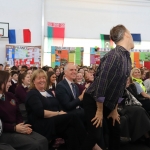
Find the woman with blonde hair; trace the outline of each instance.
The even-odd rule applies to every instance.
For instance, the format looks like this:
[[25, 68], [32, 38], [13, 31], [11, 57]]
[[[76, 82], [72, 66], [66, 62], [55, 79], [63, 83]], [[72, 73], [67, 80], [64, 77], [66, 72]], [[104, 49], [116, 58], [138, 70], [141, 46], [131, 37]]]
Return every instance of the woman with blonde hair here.
[[[148, 111], [150, 111], [150, 97], [147, 93], [146, 87], [145, 86], [141, 78], [141, 73], [140, 69], [136, 68], [133, 68], [131, 71], [131, 77], [135, 87], [136, 87], [136, 92], [134, 92], [134, 96], [141, 102], [144, 109]], [[130, 89], [133, 89], [133, 85], [132, 83], [132, 88]]]
[[54, 139], [58, 137], [58, 136], [65, 137], [67, 136], [67, 143], [68, 149], [73, 150], [78, 150], [84, 142], [84, 140], [86, 137], [86, 131], [82, 125], [81, 121], [74, 115], [72, 114], [68, 114], [60, 109], [59, 104], [57, 100], [53, 95], [50, 90], [46, 91], [47, 83], [47, 76], [45, 72], [41, 69], [34, 71], [31, 79], [30, 86], [30, 90], [28, 93], [26, 100], [26, 107], [28, 119], [29, 122], [32, 126], [33, 130], [41, 134], [46, 137], [49, 141]]

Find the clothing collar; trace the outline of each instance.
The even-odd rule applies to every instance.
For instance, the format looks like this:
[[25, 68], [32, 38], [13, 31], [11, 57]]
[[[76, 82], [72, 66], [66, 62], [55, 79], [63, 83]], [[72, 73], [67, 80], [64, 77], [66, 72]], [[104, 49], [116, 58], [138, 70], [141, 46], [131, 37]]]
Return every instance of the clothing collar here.
[[13, 79], [11, 80], [15, 83], [16, 83], [18, 82]]
[[65, 77], [65, 78], [69, 85], [72, 85], [70, 84], [75, 82], [72, 82]]
[[132, 80], [135, 81], [139, 83], [143, 83], [142, 79], [139, 79], [132, 77]]
[[22, 83], [22, 85], [24, 88], [28, 88], [28, 86], [26, 86], [26, 85]]
[[131, 53], [122, 46], [118, 45], [115, 47], [120, 47], [120, 49], [119, 50], [123, 52], [125, 52], [129, 54]]
[[49, 86], [49, 89], [52, 89], [52, 86]]

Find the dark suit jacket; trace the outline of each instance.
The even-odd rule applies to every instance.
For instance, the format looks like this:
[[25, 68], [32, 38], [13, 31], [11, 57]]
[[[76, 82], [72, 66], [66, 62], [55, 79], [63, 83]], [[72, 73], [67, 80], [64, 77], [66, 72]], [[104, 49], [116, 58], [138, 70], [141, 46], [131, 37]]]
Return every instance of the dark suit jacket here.
[[56, 97], [58, 100], [62, 108], [62, 110], [67, 112], [77, 109], [75, 108], [81, 104], [81, 102], [79, 98], [78, 99], [79, 94], [79, 90], [77, 86], [78, 85], [75, 85], [77, 98], [75, 99], [72, 92], [70, 87], [67, 81], [65, 80], [67, 79], [65, 79], [61, 81], [57, 84], [55, 92], [56, 93]]

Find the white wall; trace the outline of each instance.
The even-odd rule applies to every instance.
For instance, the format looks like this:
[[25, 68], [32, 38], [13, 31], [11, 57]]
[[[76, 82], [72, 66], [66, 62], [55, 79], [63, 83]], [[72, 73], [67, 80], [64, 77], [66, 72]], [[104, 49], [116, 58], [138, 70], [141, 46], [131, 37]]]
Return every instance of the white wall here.
[[[150, 20], [149, 16], [150, 12], [150, 2], [146, 0], [126, 0], [125, 2], [122, 0], [0, 0], [0, 22], [10, 22], [10, 29], [18, 29], [29, 28], [32, 33], [32, 43], [24, 45], [31, 45], [35, 46], [38, 45], [42, 45], [42, 1], [45, 1], [45, 7], [44, 11], [45, 17], [45, 25], [44, 32], [47, 37], [47, 21], [57, 22], [61, 22], [66, 24], [64, 46], [80, 46], [84, 47], [85, 51], [85, 57], [89, 57], [90, 47], [95, 46], [100, 46], [99, 35], [100, 33], [104, 34], [108, 34], [111, 27], [115, 25], [120, 23], [125, 25], [132, 33], [141, 33], [142, 40], [147, 43], [145, 45], [143, 42], [142, 46], [136, 46], [138, 47], [147, 49], [150, 48], [150, 43], [146, 41], [150, 41], [150, 26], [149, 28]], [[7, 39], [0, 39], [0, 63], [5, 62], [5, 45], [9, 44]], [[50, 54], [46, 53], [45, 52], [43, 60], [47, 60], [43, 63], [50, 65]], [[44, 52], [48, 48], [44, 45]], [[23, 45], [23, 43], [19, 43], [19, 45]]]
[[[43, 0], [0, 0], [0, 22], [8, 22], [9, 24], [10, 29], [16, 29], [16, 30], [29, 28], [31, 31], [31, 43], [26, 44], [22, 43], [16, 43], [19, 45], [32, 45], [34, 46], [41, 45], [42, 41], [41, 43], [42, 36], [41, 38], [42, 32], [42, 27], [41, 29], [42, 23], [42, 3], [41, 1]], [[0, 63], [4, 63], [5, 61], [5, 45], [9, 44], [8, 39], [0, 39]]]
[[45, 0], [45, 35], [47, 35], [46, 29], [47, 23], [48, 21], [61, 23], [61, 22], [66, 24], [66, 28], [65, 37], [68, 38], [84, 38], [95, 39], [99, 38], [99, 34], [109, 34], [109, 31], [112, 26], [119, 24], [123, 24], [133, 33], [141, 33], [142, 39], [144, 41], [150, 41], [150, 26], [149, 28], [150, 20], [150, 1], [144, 0], [131, 0], [126, 0], [125, 2], [122, 0]]

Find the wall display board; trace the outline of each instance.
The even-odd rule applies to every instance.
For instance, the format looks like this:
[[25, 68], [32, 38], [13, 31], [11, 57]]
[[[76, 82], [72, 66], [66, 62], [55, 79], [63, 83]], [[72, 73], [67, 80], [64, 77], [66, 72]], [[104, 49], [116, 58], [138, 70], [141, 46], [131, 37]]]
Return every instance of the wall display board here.
[[64, 65], [68, 62], [71, 63], [73, 63], [77, 65], [83, 65], [83, 56], [84, 48], [82, 47], [62, 47], [52, 46], [51, 49], [51, 66], [54, 67], [57, 65], [57, 66]]
[[[150, 49], [145, 50], [139, 49], [134, 49], [130, 51], [130, 55], [132, 63], [132, 67], [136, 67], [139, 68], [143, 66], [143, 64], [144, 62], [144, 66], [148, 68], [150, 68]], [[90, 64], [100, 64], [100, 58], [105, 57], [103, 56], [111, 50], [112, 49], [100, 48], [98, 49], [100, 50], [96, 50], [95, 48], [90, 48]]]
[[10, 45], [6, 45], [6, 58], [7, 64], [9, 64], [11, 66], [15, 65], [16, 66], [23, 65], [27, 65], [29, 67], [33, 66], [40, 67], [41, 65], [41, 46], [18, 46]]
[[97, 49], [93, 48], [90, 48], [90, 64], [95, 64], [99, 65], [100, 63], [100, 58], [103, 58], [106, 53], [107, 53], [112, 49], [106, 48], [101, 48]]

